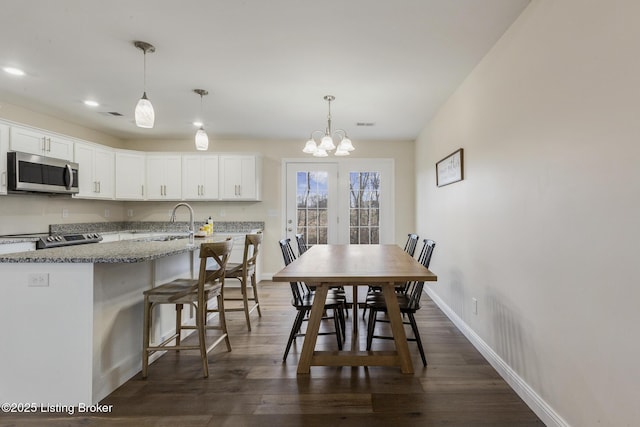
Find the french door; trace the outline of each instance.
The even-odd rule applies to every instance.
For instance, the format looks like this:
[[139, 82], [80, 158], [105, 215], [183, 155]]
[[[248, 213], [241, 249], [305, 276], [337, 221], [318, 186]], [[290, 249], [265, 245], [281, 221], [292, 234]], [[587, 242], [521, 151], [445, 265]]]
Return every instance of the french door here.
[[294, 242], [296, 233], [303, 234], [308, 245], [333, 243], [352, 244], [394, 243], [394, 226], [393, 161], [384, 159], [371, 160], [343, 160], [335, 162], [285, 161], [285, 235]]

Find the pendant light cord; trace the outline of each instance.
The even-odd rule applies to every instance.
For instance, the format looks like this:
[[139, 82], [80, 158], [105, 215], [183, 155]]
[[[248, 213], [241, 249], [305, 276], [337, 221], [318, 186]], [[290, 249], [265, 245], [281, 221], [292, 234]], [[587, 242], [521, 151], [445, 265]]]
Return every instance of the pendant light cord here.
[[146, 93], [146, 50], [143, 50], [143, 92]]

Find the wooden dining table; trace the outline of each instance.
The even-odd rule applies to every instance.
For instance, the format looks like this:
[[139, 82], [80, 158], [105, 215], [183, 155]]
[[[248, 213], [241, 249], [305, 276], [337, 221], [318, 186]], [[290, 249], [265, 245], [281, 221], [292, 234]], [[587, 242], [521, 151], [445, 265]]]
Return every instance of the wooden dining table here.
[[[310, 313], [297, 372], [299, 374], [310, 374], [310, 366], [399, 366], [402, 373], [412, 374], [414, 370], [398, 302], [395, 291], [395, 287], [408, 281], [437, 281], [437, 276], [396, 245], [381, 244], [377, 245], [330, 245], [314, 245], [298, 258], [273, 276], [273, 282], [302, 282], [316, 287], [313, 305]], [[357, 333], [357, 289], [358, 285], [373, 285], [381, 287], [384, 297], [395, 343], [396, 351], [360, 351]], [[351, 350], [333, 351], [314, 351], [329, 287], [337, 285], [352, 286], [354, 295], [353, 304], [353, 333]]]

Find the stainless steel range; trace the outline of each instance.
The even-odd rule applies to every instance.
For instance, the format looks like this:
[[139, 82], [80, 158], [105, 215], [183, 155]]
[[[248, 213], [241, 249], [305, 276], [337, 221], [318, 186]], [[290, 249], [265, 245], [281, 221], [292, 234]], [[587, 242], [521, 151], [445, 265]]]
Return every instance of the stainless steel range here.
[[41, 249], [59, 247], [65, 246], [100, 242], [102, 240], [102, 236], [97, 233], [85, 233], [83, 234], [54, 234], [46, 236], [41, 236], [36, 243], [36, 248]]

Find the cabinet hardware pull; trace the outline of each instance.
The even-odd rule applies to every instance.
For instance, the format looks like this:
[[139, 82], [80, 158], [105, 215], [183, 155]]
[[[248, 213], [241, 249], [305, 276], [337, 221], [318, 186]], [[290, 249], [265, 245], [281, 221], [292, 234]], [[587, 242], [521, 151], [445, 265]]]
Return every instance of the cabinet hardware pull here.
[[7, 173], [5, 172], [2, 173], [1, 184], [2, 186], [6, 186], [7, 184]]
[[144, 196], [144, 185], [141, 185], [141, 196]]

